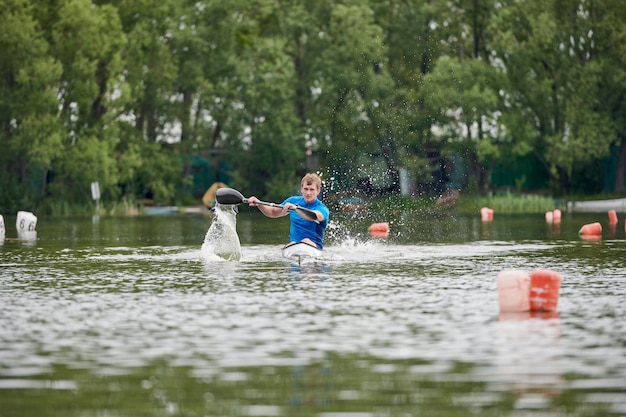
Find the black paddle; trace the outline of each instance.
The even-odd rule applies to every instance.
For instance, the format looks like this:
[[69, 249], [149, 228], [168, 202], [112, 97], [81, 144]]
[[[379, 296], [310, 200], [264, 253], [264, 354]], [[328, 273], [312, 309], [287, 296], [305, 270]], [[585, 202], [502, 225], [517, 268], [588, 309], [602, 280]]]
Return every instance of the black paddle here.
[[[221, 188], [216, 191], [216, 200], [219, 204], [232, 205], [243, 203], [249, 204], [248, 199], [243, 196], [239, 191], [231, 188]], [[297, 206], [294, 209], [300, 216], [308, 220], [318, 221], [317, 214], [312, 210], [303, 207]], [[283, 208], [283, 206], [279, 204], [257, 200], [255, 203], [261, 205], [279, 208]]]

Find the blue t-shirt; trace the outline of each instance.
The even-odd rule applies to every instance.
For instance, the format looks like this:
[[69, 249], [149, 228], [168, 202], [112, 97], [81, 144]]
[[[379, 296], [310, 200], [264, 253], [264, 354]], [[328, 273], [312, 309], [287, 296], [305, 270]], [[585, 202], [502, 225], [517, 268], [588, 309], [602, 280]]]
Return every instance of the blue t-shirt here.
[[322, 250], [325, 231], [328, 224], [329, 214], [329, 209], [317, 198], [312, 203], [306, 204], [303, 196], [293, 196], [286, 199], [282, 204], [290, 203], [295, 204], [308, 209], [320, 211], [323, 214], [324, 220], [318, 223], [304, 219], [294, 210], [290, 211], [290, 241], [295, 242], [299, 242], [305, 238], [309, 238]]

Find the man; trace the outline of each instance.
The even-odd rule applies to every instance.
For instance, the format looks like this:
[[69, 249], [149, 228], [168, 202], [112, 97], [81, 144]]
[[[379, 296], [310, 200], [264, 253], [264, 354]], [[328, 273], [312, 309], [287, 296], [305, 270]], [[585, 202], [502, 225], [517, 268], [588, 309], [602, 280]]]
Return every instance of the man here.
[[[308, 173], [301, 180], [300, 196], [292, 196], [286, 199], [282, 204], [282, 208], [278, 207], [273, 207], [257, 204], [258, 199], [253, 196], [248, 199], [249, 206], [258, 207], [263, 214], [269, 217], [276, 218], [290, 214], [290, 238], [291, 242], [304, 242], [322, 249], [325, 231], [328, 224], [329, 214], [329, 209], [317, 198], [321, 190], [321, 179], [317, 174]], [[303, 207], [313, 211], [316, 215], [317, 219], [310, 219], [302, 217], [294, 210], [290, 210], [298, 206]]]

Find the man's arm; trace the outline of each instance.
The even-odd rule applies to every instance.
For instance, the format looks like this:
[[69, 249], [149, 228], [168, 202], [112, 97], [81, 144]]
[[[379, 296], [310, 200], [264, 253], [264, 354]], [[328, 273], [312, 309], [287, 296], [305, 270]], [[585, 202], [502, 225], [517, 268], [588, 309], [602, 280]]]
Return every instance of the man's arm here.
[[276, 218], [284, 216], [288, 214], [288, 210], [285, 208], [266, 206], [268, 205], [262, 205], [255, 203], [259, 200], [256, 197], [252, 196], [248, 200], [248, 204], [252, 207], [256, 207], [265, 215], [272, 218]]

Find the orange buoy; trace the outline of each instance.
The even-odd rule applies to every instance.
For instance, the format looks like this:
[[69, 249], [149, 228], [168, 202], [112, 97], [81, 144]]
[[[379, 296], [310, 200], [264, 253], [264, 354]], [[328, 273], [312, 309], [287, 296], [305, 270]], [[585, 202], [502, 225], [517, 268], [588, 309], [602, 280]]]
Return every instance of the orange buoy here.
[[390, 230], [388, 222], [382, 222], [380, 223], [374, 223], [370, 225], [369, 230], [370, 236], [376, 238], [387, 238], [389, 235], [389, 230]]
[[529, 294], [530, 310], [533, 311], [556, 311], [557, 309], [560, 288], [562, 279], [560, 274], [554, 271], [547, 269], [542, 270], [536, 270], [530, 273], [530, 290]]
[[600, 236], [602, 233], [602, 227], [600, 223], [598, 222], [593, 222], [595, 223], [591, 223], [583, 225], [581, 229], [579, 231], [579, 235], [586, 236]]
[[552, 224], [554, 219], [553, 212], [554, 211], [547, 211], [545, 214], [546, 223], [551, 224]]
[[562, 214], [560, 209], [557, 209], [553, 210], [553, 222], [557, 224], [561, 222], [561, 220]]
[[492, 221], [493, 219], [494, 214], [494, 210], [487, 207], [483, 207], [480, 211], [482, 221], [487, 222]]
[[594, 242], [601, 241], [602, 239], [602, 235], [581, 235], [580, 238], [585, 241], [590, 241]]
[[609, 225], [616, 225], [618, 222], [618, 218], [615, 210], [610, 210], [608, 211]]
[[530, 310], [530, 303], [529, 299], [530, 289], [530, 277], [525, 271], [519, 270], [503, 270], [497, 276], [497, 284], [500, 312], [524, 312]]

